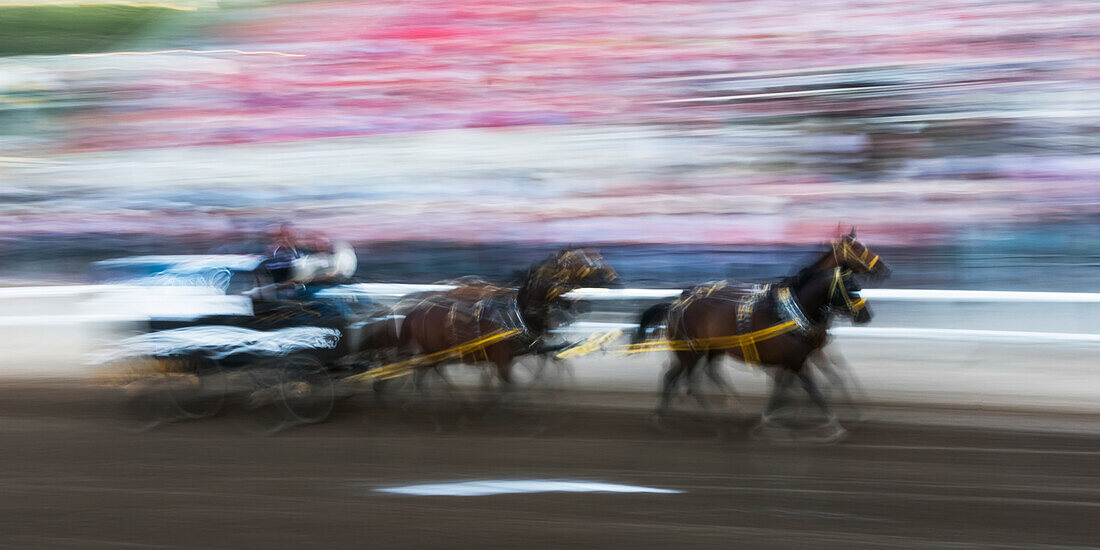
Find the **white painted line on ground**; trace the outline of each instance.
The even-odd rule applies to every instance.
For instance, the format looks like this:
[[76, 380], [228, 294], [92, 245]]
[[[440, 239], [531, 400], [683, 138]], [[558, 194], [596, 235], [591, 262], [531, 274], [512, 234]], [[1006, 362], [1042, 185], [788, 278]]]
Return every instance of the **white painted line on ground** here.
[[374, 489], [373, 491], [394, 494], [420, 496], [484, 496], [506, 494], [556, 492], [583, 493], [641, 493], [676, 494], [684, 491], [637, 486], [576, 480], [521, 480], [486, 480], [424, 484]]

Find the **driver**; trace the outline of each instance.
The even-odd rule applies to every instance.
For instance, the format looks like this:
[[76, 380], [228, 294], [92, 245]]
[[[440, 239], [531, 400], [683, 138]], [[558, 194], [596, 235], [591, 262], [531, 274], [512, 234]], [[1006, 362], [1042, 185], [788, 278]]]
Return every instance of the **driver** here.
[[293, 267], [296, 261], [305, 255], [300, 251], [300, 246], [292, 225], [284, 222], [280, 227], [275, 236], [275, 243], [269, 254], [270, 258], [266, 262], [274, 283], [279, 284], [293, 281], [291, 275]]

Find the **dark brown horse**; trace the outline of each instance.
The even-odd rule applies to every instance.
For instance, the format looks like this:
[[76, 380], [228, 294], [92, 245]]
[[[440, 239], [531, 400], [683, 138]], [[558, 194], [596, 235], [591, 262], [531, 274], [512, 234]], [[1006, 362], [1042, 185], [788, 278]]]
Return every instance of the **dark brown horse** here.
[[495, 286], [481, 282], [468, 282], [448, 291], [420, 293], [402, 301], [395, 311], [405, 316], [400, 332], [399, 347], [403, 355], [419, 354], [425, 356], [437, 355], [502, 331], [517, 331], [504, 340], [462, 351], [457, 357], [451, 356], [425, 362], [420, 369], [434, 368], [448, 361], [492, 364], [507, 390], [512, 384], [511, 367], [516, 356], [537, 352], [562, 311], [571, 307], [571, 302], [562, 297], [571, 290], [585, 286], [607, 286], [618, 276], [597, 252], [580, 249], [559, 251], [526, 271], [517, 289]]
[[[795, 276], [770, 285], [749, 285], [734, 283], [711, 283], [687, 289], [675, 302], [654, 306], [642, 314], [635, 343], [644, 342], [649, 326], [664, 321], [673, 352], [672, 362], [664, 377], [659, 413], [667, 412], [676, 383], [683, 375], [690, 376], [701, 360], [711, 361], [725, 355], [747, 363], [778, 368], [773, 395], [763, 414], [764, 422], [768, 421], [794, 378], [798, 378], [805, 390], [835, 428], [836, 436], [843, 433], [805, 366], [807, 359], [826, 344], [828, 322], [838, 312], [851, 316], [856, 323], [867, 323], [872, 317], [853, 280], [853, 274], [887, 275], [890, 269], [879, 258], [855, 239], [854, 233], [833, 242], [831, 248]], [[700, 404], [705, 408], [705, 400], [697, 394]]]

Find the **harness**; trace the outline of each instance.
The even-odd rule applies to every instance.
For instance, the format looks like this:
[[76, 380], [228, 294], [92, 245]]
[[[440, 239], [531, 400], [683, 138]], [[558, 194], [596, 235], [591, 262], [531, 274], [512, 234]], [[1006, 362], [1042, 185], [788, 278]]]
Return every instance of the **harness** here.
[[[743, 299], [738, 305], [737, 312], [738, 328], [743, 331], [749, 331], [752, 316], [758, 303], [766, 296], [771, 289], [772, 285], [754, 285], [751, 294]], [[785, 290], [782, 287], [780, 291]]]
[[[752, 317], [758, 304], [771, 291], [771, 285], [754, 285], [752, 294], [742, 299], [738, 306], [736, 315], [739, 330], [745, 333], [750, 333]], [[742, 356], [749, 364], [759, 364], [759, 354], [754, 340], [748, 339], [741, 343]], [[789, 288], [783, 287], [777, 290], [777, 296], [783, 293], [789, 296]]]
[[787, 321], [794, 321], [799, 331], [804, 334], [808, 332], [811, 328], [812, 324], [803, 311], [799, 303], [792, 293], [790, 287], [783, 287], [777, 290], [776, 300], [777, 311], [781, 317]]
[[449, 359], [458, 358], [483, 349], [496, 343], [510, 338], [522, 332], [518, 329], [498, 329], [485, 336], [433, 353], [414, 357], [410, 359], [387, 365], [346, 378], [354, 382], [363, 381], [386, 380], [403, 376], [420, 366]]
[[[487, 348], [499, 342], [515, 338], [531, 347], [536, 345], [542, 336], [534, 334], [524, 320], [524, 312], [520, 311], [518, 295], [515, 290], [476, 284], [466, 290], [475, 290], [475, 295], [464, 298], [433, 295], [405, 307], [414, 308], [424, 306], [445, 308], [453, 342], [461, 341], [455, 322], [459, 316], [473, 320], [475, 337], [440, 351], [389, 364], [348, 378], [354, 381], [383, 380], [402, 376], [422, 366], [447, 360], [481, 355], [488, 360]], [[588, 253], [567, 251], [527, 274], [534, 281], [547, 284], [547, 308], [551, 308], [554, 300], [572, 289], [573, 285], [562, 283], [581, 280], [602, 268]], [[502, 327], [482, 335], [481, 321], [486, 318]], [[605, 338], [594, 343], [590, 347], [602, 346], [610, 338]], [[395, 310], [402, 308], [400, 303]]]
[[[481, 356], [488, 361], [488, 348], [496, 343], [530, 333], [519, 311], [517, 299], [493, 296], [491, 289], [470, 305], [468, 301], [440, 296], [429, 296], [413, 304], [404, 305], [409, 308], [425, 306], [442, 308], [447, 311], [447, 321], [450, 326], [452, 340], [459, 343], [446, 349], [393, 363], [352, 376], [348, 380], [361, 381], [387, 380], [403, 376], [424, 365], [447, 360]], [[473, 323], [475, 334], [473, 338], [462, 342], [455, 323], [459, 318], [470, 319]], [[483, 335], [481, 328], [482, 318], [488, 318], [503, 327]]]
[[[801, 336], [807, 336], [815, 326], [806, 315], [789, 286], [775, 287], [770, 285], [763, 287], [754, 287], [753, 293], [739, 302], [737, 308], [738, 328], [744, 333], [735, 335], [685, 340], [665, 340], [628, 345], [620, 348], [623, 353], [630, 354], [658, 351], [682, 351], [717, 350], [740, 348], [743, 360], [750, 364], [761, 364], [757, 343], [786, 334], [795, 333]], [[775, 291], [775, 307], [781, 322], [759, 330], [749, 331], [752, 317], [757, 307], [773, 287]], [[834, 268], [827, 304], [832, 302], [835, 293], [839, 290], [847, 308], [854, 313], [866, 306], [865, 299], [852, 300], [844, 281], [851, 276], [839, 268]], [[681, 308], [679, 315], [682, 324], [683, 313]]]
[[829, 293], [829, 303], [832, 303], [832, 296], [839, 290], [842, 298], [848, 310], [854, 313], [863, 309], [866, 304], [866, 300], [861, 297], [856, 300], [852, 300], [849, 292], [847, 286], [844, 281], [848, 280], [851, 276], [850, 272], [842, 271], [840, 267], [836, 267], [834, 270], [833, 278]]

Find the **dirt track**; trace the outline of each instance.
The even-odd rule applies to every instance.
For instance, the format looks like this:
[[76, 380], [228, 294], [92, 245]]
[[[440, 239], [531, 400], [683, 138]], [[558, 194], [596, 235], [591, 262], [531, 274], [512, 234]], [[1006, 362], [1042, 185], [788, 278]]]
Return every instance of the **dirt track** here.
[[[0, 458], [0, 546], [8, 548], [241, 548], [264, 547], [401, 548], [722, 547], [986, 547], [1089, 546], [1100, 542], [1100, 436], [874, 423], [851, 425], [851, 438], [836, 446], [773, 444], [747, 438], [748, 415], [731, 417], [723, 423], [723, 438], [699, 419], [681, 418], [656, 431], [640, 409], [576, 409], [557, 419], [563, 422], [539, 434], [540, 420], [520, 414], [499, 413], [449, 426], [439, 433], [427, 414], [380, 412], [366, 396], [349, 401], [330, 422], [261, 439], [240, 434], [230, 419], [168, 425], [144, 434], [122, 434], [102, 393], [62, 385], [7, 382], [0, 386], [0, 428], [5, 446]], [[579, 494], [557, 493], [471, 497], [414, 497], [373, 493], [374, 488], [421, 482], [500, 478], [583, 479], [680, 490], [682, 494]], [[970, 426], [983, 412], [940, 412]]]

